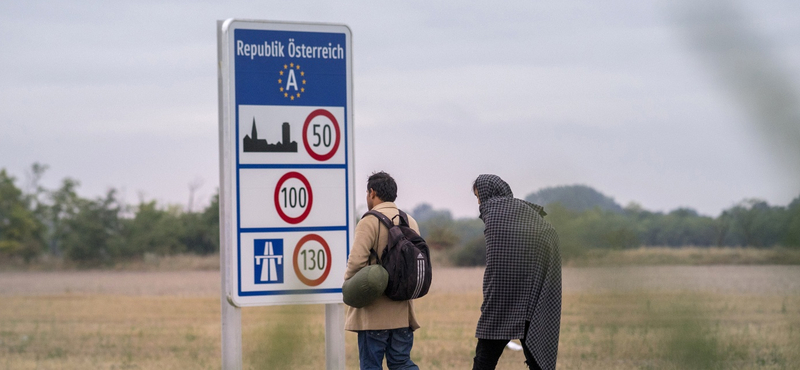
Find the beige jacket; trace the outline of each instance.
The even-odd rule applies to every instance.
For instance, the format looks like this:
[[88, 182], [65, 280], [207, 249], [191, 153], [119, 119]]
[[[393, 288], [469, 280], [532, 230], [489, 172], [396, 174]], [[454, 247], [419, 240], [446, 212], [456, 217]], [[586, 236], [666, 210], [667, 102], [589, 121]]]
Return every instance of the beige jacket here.
[[[420, 327], [417, 321], [412, 301], [394, 301], [383, 295], [370, 305], [362, 308], [355, 308], [347, 306], [345, 326], [345, 330], [353, 331], [394, 329], [409, 327], [414, 331]], [[375, 248], [380, 257], [386, 246], [388, 238], [388, 230], [375, 216], [368, 216], [359, 221], [355, 229], [355, 236], [348, 260], [347, 270], [343, 279], [348, 280], [362, 268], [368, 265], [371, 247]], [[379, 211], [391, 219], [400, 213], [393, 202], [384, 202], [374, 206], [373, 210]], [[411, 228], [419, 233], [418, 223], [409, 215], [409, 223]], [[394, 219], [395, 224], [399, 224], [399, 218]], [[373, 260], [373, 264], [377, 262]]]

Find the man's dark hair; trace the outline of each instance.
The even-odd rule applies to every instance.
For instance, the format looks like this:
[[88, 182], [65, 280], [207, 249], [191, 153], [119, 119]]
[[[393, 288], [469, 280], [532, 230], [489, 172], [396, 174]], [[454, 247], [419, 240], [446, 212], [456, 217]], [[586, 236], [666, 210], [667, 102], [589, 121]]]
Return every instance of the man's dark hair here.
[[383, 201], [390, 202], [394, 202], [397, 196], [397, 186], [395, 180], [386, 172], [381, 171], [374, 173], [368, 178], [367, 191], [371, 189], [375, 191], [377, 196]]

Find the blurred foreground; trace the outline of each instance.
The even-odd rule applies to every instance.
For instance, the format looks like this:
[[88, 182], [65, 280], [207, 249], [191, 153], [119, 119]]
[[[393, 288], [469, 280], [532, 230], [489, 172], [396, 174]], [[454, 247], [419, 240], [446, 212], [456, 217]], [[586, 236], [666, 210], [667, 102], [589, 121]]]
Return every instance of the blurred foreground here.
[[[559, 369], [790, 369], [800, 362], [800, 266], [630, 266], [620, 267], [565, 268], [563, 313], [559, 362]], [[70, 272], [0, 272], [0, 369], [219, 369], [219, 276], [217, 271], [74, 271]], [[461, 369], [470, 367], [476, 341], [473, 336], [481, 299], [482, 268], [439, 268], [430, 295], [417, 302], [423, 328], [417, 332], [413, 357], [423, 369]], [[324, 309], [321, 305], [243, 308], [243, 354], [246, 369], [324, 369]], [[508, 350], [501, 360], [500, 369], [522, 369], [523, 354]], [[347, 334], [347, 368], [358, 368], [355, 335]]]

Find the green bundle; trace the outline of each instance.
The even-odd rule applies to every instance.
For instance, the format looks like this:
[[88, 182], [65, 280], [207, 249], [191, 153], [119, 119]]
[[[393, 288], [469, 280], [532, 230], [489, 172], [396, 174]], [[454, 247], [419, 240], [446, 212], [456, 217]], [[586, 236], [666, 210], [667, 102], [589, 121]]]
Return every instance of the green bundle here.
[[342, 289], [344, 303], [355, 308], [361, 308], [370, 304], [383, 294], [388, 284], [388, 272], [379, 264], [365, 266], [352, 277], [344, 282]]

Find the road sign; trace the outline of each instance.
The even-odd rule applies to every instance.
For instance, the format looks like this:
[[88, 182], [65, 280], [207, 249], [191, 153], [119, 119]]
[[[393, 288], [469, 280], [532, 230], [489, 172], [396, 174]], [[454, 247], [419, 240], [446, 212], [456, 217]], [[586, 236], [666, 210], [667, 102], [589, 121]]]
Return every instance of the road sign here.
[[[297, 224], [306, 219], [311, 210], [313, 202], [313, 193], [310, 185], [307, 179], [301, 173], [292, 171], [285, 174], [279, 179], [274, 192], [274, 203], [276, 210], [283, 221], [292, 224]], [[293, 217], [286, 213], [292, 213], [297, 209], [300, 214]], [[299, 184], [292, 184], [290, 180], [296, 179]]]
[[351, 241], [354, 235], [352, 87], [351, 33], [346, 26], [337, 25], [228, 20], [221, 26], [221, 124], [220, 128], [222, 243], [225, 271], [224, 283], [228, 299], [237, 306], [249, 306], [306, 303], [342, 303], [341, 288]]

